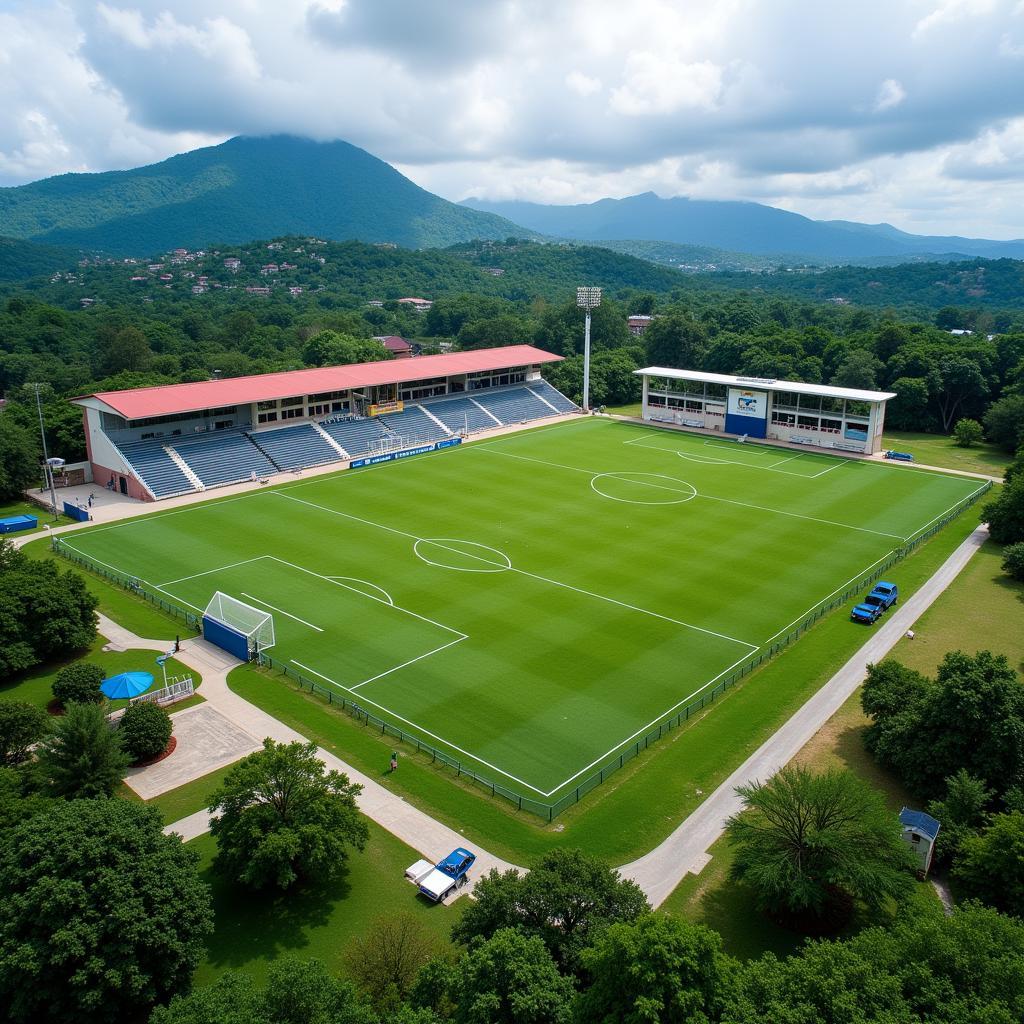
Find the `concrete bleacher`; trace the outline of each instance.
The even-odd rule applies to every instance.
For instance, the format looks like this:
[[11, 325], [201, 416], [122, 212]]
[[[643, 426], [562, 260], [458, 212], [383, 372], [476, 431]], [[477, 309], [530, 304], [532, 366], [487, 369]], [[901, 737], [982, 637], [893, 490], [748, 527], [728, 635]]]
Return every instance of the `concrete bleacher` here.
[[156, 438], [117, 445], [118, 449], [134, 470], [136, 474], [156, 497], [167, 497], [172, 495], [194, 491], [195, 487], [163, 447], [173, 438]]
[[496, 421], [471, 400], [465, 397], [445, 397], [422, 403], [431, 413], [444, 423], [447, 428], [454, 433], [471, 432], [497, 427]]
[[390, 413], [382, 415], [378, 418], [384, 422], [385, 426], [397, 436], [402, 437], [412, 445], [430, 443], [450, 436], [451, 432], [440, 425], [417, 404], [407, 405], [401, 413]]
[[267, 455], [277, 467], [284, 470], [304, 468], [341, 460], [342, 456], [310, 423], [302, 424], [258, 432], [249, 435], [255, 445]]
[[320, 427], [333, 438], [349, 455], [354, 457], [368, 453], [380, 439], [389, 435], [384, 425], [371, 418], [350, 418], [339, 421], [323, 421]]
[[530, 381], [527, 386], [529, 390], [538, 395], [554, 406], [559, 413], [579, 412], [579, 407], [545, 380]]
[[504, 424], [511, 424], [558, 415], [557, 411], [533, 394], [524, 385], [496, 390], [486, 389], [473, 392], [472, 397], [489, 411]]
[[256, 447], [245, 433], [239, 430], [221, 430], [172, 438], [167, 441], [206, 487], [236, 482], [250, 478], [254, 474], [258, 477], [264, 477], [276, 472], [277, 468], [265, 454]]

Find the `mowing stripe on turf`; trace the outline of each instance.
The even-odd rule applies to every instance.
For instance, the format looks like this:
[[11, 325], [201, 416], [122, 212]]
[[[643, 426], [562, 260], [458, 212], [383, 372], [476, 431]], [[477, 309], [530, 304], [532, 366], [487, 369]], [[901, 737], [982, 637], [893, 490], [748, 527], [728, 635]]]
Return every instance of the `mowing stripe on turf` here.
[[295, 615], [245, 592], [240, 592], [242, 597], [246, 598], [296, 621], [318, 632], [325, 632], [322, 628], [315, 625]]

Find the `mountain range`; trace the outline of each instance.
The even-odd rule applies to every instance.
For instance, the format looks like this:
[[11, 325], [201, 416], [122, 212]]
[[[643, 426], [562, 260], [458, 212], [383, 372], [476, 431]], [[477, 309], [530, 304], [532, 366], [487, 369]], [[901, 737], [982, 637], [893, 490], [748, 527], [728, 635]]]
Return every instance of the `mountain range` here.
[[[152, 256], [176, 247], [200, 248], [291, 235], [394, 244], [408, 248], [442, 247], [461, 242], [517, 237], [594, 243], [683, 269], [762, 269], [765, 261], [785, 262], [888, 264], [905, 260], [1024, 257], [1024, 240], [1004, 241], [910, 234], [888, 225], [819, 220], [753, 202], [661, 198], [652, 193], [569, 206], [471, 199], [457, 205], [425, 190], [370, 153], [342, 141], [320, 142], [281, 134], [268, 137], [239, 137], [132, 170], [56, 176], [21, 186], [0, 189], [0, 236], [11, 240], [117, 256]], [[29, 263], [45, 263], [46, 251], [8, 247], [8, 257], [21, 250]]]
[[931, 259], [946, 257], [1024, 258], [1024, 240], [996, 241], [949, 236], [912, 235], [887, 224], [872, 225], [846, 221], [816, 221], [802, 215], [753, 202], [697, 200], [680, 197], [663, 199], [650, 192], [621, 199], [604, 199], [588, 204], [558, 206], [517, 201], [495, 202], [468, 198], [462, 205], [499, 216], [547, 236], [598, 242], [605, 240], [642, 240], [709, 247], [741, 253], [829, 263], [856, 262], [892, 262], [894, 258]]

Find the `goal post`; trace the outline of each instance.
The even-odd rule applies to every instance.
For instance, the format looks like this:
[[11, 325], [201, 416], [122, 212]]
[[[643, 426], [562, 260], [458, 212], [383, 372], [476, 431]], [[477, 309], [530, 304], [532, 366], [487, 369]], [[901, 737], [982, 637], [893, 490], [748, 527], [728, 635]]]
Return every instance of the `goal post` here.
[[243, 661], [251, 660], [275, 644], [274, 619], [270, 612], [247, 603], [217, 590], [203, 613], [202, 623], [204, 639], [222, 648]]

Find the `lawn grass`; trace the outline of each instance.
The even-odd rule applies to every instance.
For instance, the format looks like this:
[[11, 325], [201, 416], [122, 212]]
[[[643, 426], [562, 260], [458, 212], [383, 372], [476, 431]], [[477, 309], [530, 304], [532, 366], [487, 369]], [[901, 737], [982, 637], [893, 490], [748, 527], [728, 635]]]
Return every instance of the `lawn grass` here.
[[143, 586], [198, 612], [220, 590], [273, 611], [276, 643], [271, 655], [406, 731], [425, 739], [461, 764], [542, 807], [569, 798], [593, 775], [630, 753], [676, 711], [761, 654], [815, 605], [888, 558], [901, 543], [977, 489], [977, 482], [935, 473], [913, 473], [818, 453], [792, 453], [640, 428], [603, 419], [575, 421], [528, 434], [508, 435], [441, 455], [329, 476], [75, 533], [65, 542], [71, 551], [140, 578]]
[[[179, 636], [183, 637], [192, 635], [183, 622], [165, 613], [144, 599], [127, 591], [120, 586], [93, 573], [76, 566], [74, 570], [79, 572], [85, 580], [88, 590], [99, 600], [98, 610], [140, 637], [165, 641], [172, 641]], [[53, 553], [48, 538], [29, 543], [23, 549], [31, 558], [55, 560], [63, 570], [69, 567], [67, 561]]]
[[147, 801], [148, 805], [155, 807], [160, 812], [165, 824], [172, 824], [209, 806], [211, 796], [220, 786], [227, 774], [235, 765], [230, 764], [172, 790], [167, 791]]
[[350, 853], [347, 870], [340, 880], [325, 884], [310, 884], [285, 893], [254, 893], [222, 878], [211, 866], [217, 845], [208, 833], [187, 844], [201, 855], [201, 876], [211, 886], [216, 920], [214, 935], [208, 940], [206, 956], [193, 977], [197, 986], [209, 985], [227, 970], [244, 970], [262, 983], [271, 963], [285, 955], [320, 959], [332, 973], [345, 973], [345, 956], [354, 938], [366, 934], [377, 917], [412, 912], [436, 937], [439, 947], [447, 944], [452, 926], [462, 914], [466, 896], [450, 904], [431, 904], [403, 879], [404, 870], [420, 856], [371, 820], [369, 841], [364, 851]]
[[912, 668], [932, 676], [945, 655], [951, 651], [960, 650], [973, 654], [982, 649], [1006, 655], [1014, 668], [1024, 675], [1024, 583], [1014, 581], [1001, 570], [1002, 547], [989, 540], [982, 547], [950, 588], [939, 597], [914, 627], [915, 639], [901, 638], [891, 655]]
[[52, 528], [69, 524], [74, 521], [60, 514], [55, 518], [49, 511], [32, 502], [24, 501], [7, 501], [0, 503], [0, 519], [23, 515], [31, 515], [37, 517], [38, 523], [36, 528], [3, 535], [3, 539], [13, 540], [45, 532], [47, 527]]
[[[402, 771], [391, 777], [385, 769], [395, 741], [305, 691], [296, 691], [293, 683], [244, 665], [227, 677], [230, 689], [397, 792], [412, 803], [498, 855], [521, 864], [556, 846], [580, 846], [614, 864], [622, 864], [652, 849], [701, 803], [697, 790], [709, 793], [829, 679], [865, 640], [864, 632], [849, 622], [846, 608], [821, 620], [796, 643], [714, 703], [704, 715], [644, 751], [585, 798], [549, 824], [459, 780], [405, 747]], [[970, 511], [942, 531], [892, 572], [907, 597], [923, 584], [977, 524]]]
[[969, 448], [958, 447], [953, 438], [948, 436], [906, 431], [886, 431], [882, 440], [883, 450], [892, 449], [912, 454], [916, 462], [928, 465], [1000, 477], [1013, 457], [996, 446], [983, 441]]
[[634, 417], [640, 418], [642, 414], [642, 403], [638, 402], [629, 404], [614, 406], [605, 406], [603, 411], [610, 415], [616, 415]]
[[[155, 662], [156, 656], [164, 652], [156, 650], [102, 651], [103, 646], [107, 644], [106, 638], [98, 636], [88, 651], [67, 660], [40, 666], [0, 684], [0, 699], [24, 701], [45, 709], [52, 699], [52, 684], [59, 671], [69, 663], [80, 661], [101, 666], [106, 678], [127, 671], [145, 671], [154, 674], [153, 690], [162, 686], [162, 674]], [[166, 662], [168, 676], [191, 675], [197, 691], [202, 681], [201, 675], [172, 658]], [[195, 697], [171, 706], [170, 710], [180, 710], [203, 699], [197, 693]], [[106, 710], [112, 711], [128, 704], [127, 700], [107, 701]]]

